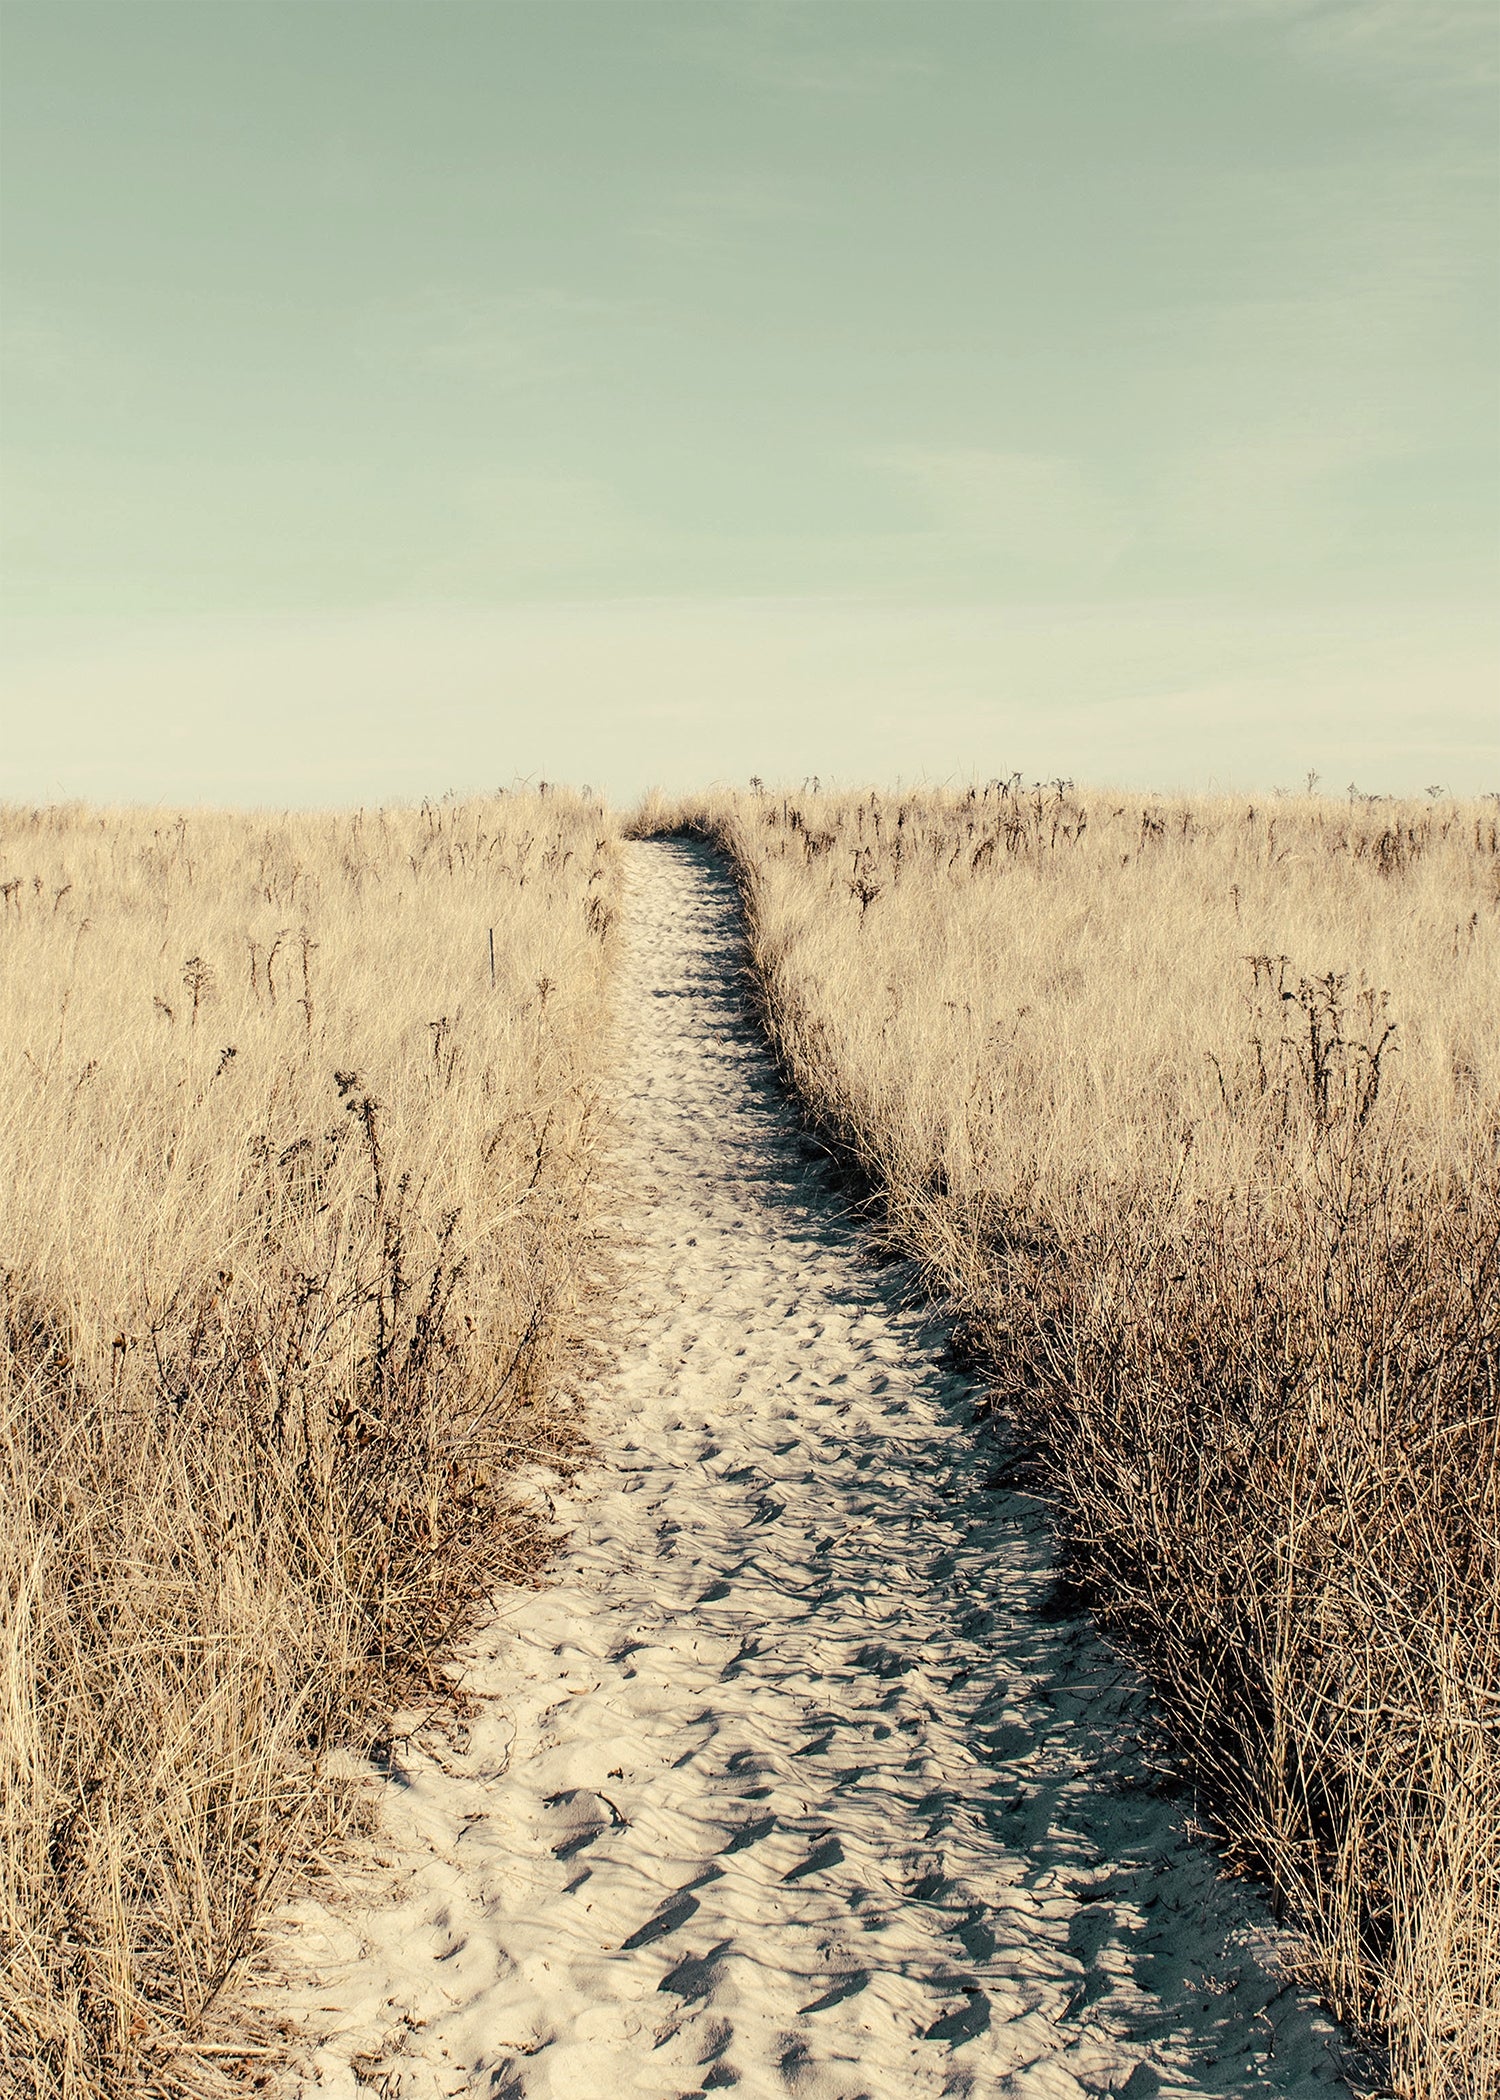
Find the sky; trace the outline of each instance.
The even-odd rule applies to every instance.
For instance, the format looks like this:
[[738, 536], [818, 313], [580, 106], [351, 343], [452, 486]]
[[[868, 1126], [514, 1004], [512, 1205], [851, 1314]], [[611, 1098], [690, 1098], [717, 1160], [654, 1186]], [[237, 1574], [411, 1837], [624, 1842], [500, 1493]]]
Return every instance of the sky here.
[[0, 482], [4, 671], [0, 796], [308, 804], [419, 796], [544, 776], [618, 795], [725, 780], [942, 781], [1011, 774], [1169, 786], [1500, 790], [1500, 71], [1492, 0], [10, 0], [0, 10]]

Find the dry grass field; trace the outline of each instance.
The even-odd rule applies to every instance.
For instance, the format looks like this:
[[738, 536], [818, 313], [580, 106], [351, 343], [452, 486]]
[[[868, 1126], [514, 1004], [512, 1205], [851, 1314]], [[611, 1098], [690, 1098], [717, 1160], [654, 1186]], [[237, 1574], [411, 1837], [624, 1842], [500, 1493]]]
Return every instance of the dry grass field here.
[[337, 1807], [321, 1767], [329, 1749], [378, 1737], [383, 1698], [424, 1670], [473, 1598], [502, 1572], [526, 1573], [542, 1547], [506, 1480], [531, 1457], [565, 1456], [577, 1435], [559, 1390], [583, 1330], [598, 1249], [590, 1195], [606, 1137], [600, 1097], [619, 864], [614, 826], [597, 803], [552, 793], [360, 815], [280, 817], [8, 808], [0, 822], [0, 1334], [0, 1593], [4, 1644], [0, 1675], [0, 2083], [68, 2096], [214, 2089], [213, 2011], [269, 1891], [326, 1836]]
[[[825, 1134], [868, 1178], [886, 1231], [958, 1306], [994, 1385], [1003, 1481], [1049, 1496], [1072, 1578], [1152, 1673], [1179, 1756], [1230, 1856], [1274, 1883], [1336, 2011], [1389, 2049], [1390, 2089], [1410, 2100], [1497, 2100], [1500, 2058], [1500, 818], [1496, 804], [1161, 800], [1005, 784], [972, 794], [721, 796], [643, 809], [632, 828], [706, 831], [738, 865], [764, 1018], [787, 1073]], [[597, 803], [555, 792], [334, 818], [41, 809], [0, 811], [0, 1383], [0, 1627], [0, 2087], [67, 2097], [226, 2091], [246, 2040], [224, 2005], [259, 1914], [348, 1815], [329, 1753], [372, 1743], [497, 1575], [528, 1576], [547, 1550], [517, 1473], [582, 1449], [568, 1390], [605, 1255], [594, 1197], [609, 1137], [609, 1014], [621, 886], [616, 823]]]
[[725, 796], [641, 811], [638, 832], [688, 826], [718, 839], [739, 866], [765, 1018], [788, 1075], [824, 1132], [864, 1169], [892, 1233], [959, 1304], [994, 1373], [1013, 1469], [1051, 1496], [1071, 1568], [1103, 1618], [1148, 1663], [1183, 1759], [1231, 1854], [1270, 1879], [1306, 1938], [1331, 2005], [1389, 2047], [1391, 2089], [1414, 2100], [1479, 2100], [1500, 2091], [1500, 818], [1496, 803], [1155, 799], [1010, 784], [971, 794]]

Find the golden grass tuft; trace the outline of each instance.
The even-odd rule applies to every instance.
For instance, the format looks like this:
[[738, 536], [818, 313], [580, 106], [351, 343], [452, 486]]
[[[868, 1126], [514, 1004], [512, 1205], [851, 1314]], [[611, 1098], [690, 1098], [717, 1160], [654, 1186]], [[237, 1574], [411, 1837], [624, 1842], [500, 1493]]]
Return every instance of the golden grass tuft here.
[[1392, 2089], [1412, 2100], [1493, 2100], [1500, 2087], [1500, 817], [1496, 803], [1146, 798], [1011, 784], [969, 794], [720, 796], [641, 810], [636, 831], [688, 826], [719, 840], [738, 864], [765, 1020], [792, 1084], [877, 1190], [889, 1230], [959, 1304], [986, 1354], [1010, 1422], [1017, 1475], [1041, 1485], [1100, 1615], [1149, 1665], [1183, 1758], [1233, 1857], [1268, 1877], [1299, 1927], [1333, 2009], [1386, 2049]]
[[613, 823], [595, 802], [552, 793], [337, 817], [7, 809], [0, 818], [0, 1149], [0, 1471], [7, 1516], [0, 1530], [0, 2083], [61, 2097], [198, 2089], [211, 2063], [195, 2052], [272, 1886], [330, 1815], [323, 1755], [340, 1742], [370, 1743], [392, 1673], [426, 1670], [468, 1605], [499, 1573], [532, 1571], [545, 1545], [505, 1483], [531, 1459], [564, 1461], [578, 1437], [562, 1388], [583, 1328], [597, 1249], [591, 1196], [607, 1134], [601, 1099], [619, 864]]

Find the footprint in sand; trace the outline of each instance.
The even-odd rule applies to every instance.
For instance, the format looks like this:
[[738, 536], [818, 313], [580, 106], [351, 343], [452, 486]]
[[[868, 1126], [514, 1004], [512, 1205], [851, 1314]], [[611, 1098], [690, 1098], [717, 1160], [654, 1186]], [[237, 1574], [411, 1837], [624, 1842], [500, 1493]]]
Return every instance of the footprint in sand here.
[[[1155, 2093], [1311, 2096], [1344, 2091], [1336, 2032], [1276, 1971], [1274, 1934], [1252, 1895], [1226, 1882], [1140, 1766], [1141, 1690], [1082, 1622], [1056, 1605], [1039, 1506], [991, 1481], [974, 1447], [972, 1386], [945, 1365], [943, 1331], [903, 1299], [904, 1272], [872, 1265], [804, 1147], [741, 1005], [743, 964], [732, 888], [705, 850], [671, 841], [631, 847], [632, 937], [623, 993], [631, 1130], [625, 1186], [652, 1192], [629, 1220], [635, 1331], [594, 1409], [605, 1460], [558, 1509], [573, 1535], [547, 1589], [509, 1600], [464, 1655], [480, 1711], [463, 1756], [412, 1751], [384, 1790], [387, 1874], [364, 1907], [296, 1906], [284, 1942], [312, 2049], [304, 2093], [485, 2094], [492, 2100], [681, 2100], [717, 2092], [816, 2100]], [[310, 1947], [329, 1957], [309, 1981]]]

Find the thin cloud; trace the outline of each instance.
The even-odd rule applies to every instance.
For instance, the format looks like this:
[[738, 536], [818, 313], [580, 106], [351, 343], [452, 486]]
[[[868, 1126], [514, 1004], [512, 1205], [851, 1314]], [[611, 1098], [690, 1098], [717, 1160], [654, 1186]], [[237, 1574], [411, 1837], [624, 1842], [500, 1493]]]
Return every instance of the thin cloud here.
[[507, 388], [528, 388], [587, 368], [591, 349], [603, 329], [618, 330], [636, 311], [629, 303], [542, 285], [491, 295], [445, 286], [428, 287], [414, 302], [400, 308], [382, 307], [373, 314], [366, 335], [367, 347], [434, 372], [479, 377]]
[[817, 215], [805, 192], [784, 181], [743, 179], [731, 182], [703, 183], [635, 222], [628, 230], [630, 237], [643, 243], [690, 252], [716, 249], [744, 234], [812, 219]]
[[971, 447], [928, 447], [909, 445], [884, 448], [867, 455], [869, 462], [905, 479], [925, 513], [928, 529], [943, 538], [1032, 566], [1059, 567], [1095, 576], [1107, 569], [1129, 543], [1130, 530], [1118, 508], [1097, 486], [1079, 462], [1065, 456]]
[[1121, 10], [1121, 16], [1136, 32], [1161, 27], [1172, 33], [1200, 36], [1247, 23], [1262, 23], [1280, 31], [1288, 53], [1308, 64], [1380, 79], [1384, 84], [1413, 90], [1493, 87], [1500, 78], [1500, 24], [1491, 0], [1165, 0], [1161, 8]]
[[693, 60], [738, 83], [782, 96], [827, 99], [858, 99], [879, 96], [941, 70], [930, 52], [909, 44], [876, 48], [872, 39], [856, 50], [838, 30], [830, 36], [828, 15], [776, 0], [762, 0], [762, 5], [720, 11], [680, 10], [663, 31], [663, 41], [672, 58]]

